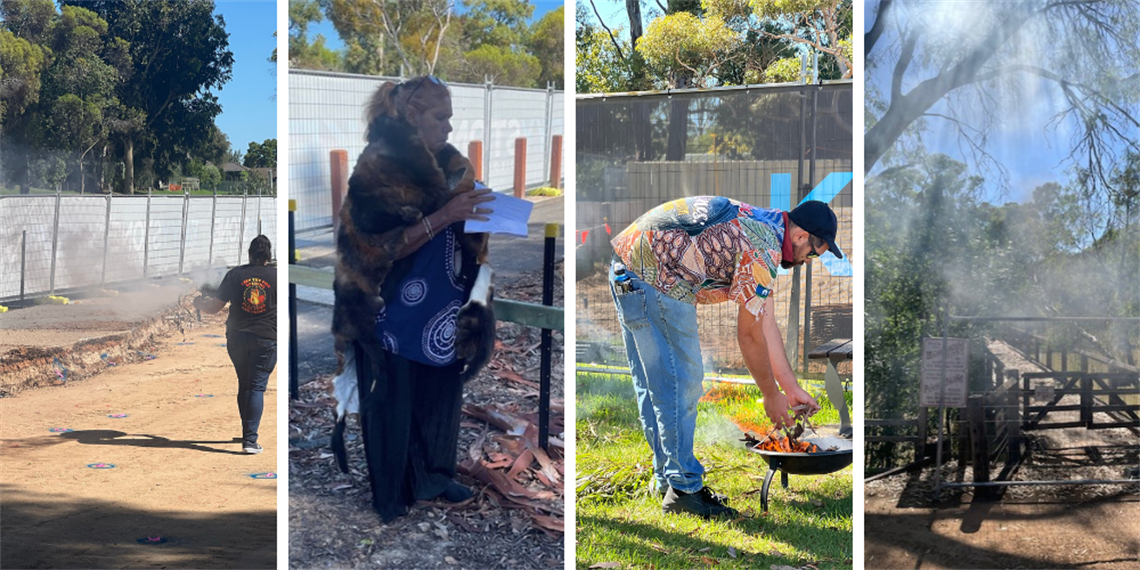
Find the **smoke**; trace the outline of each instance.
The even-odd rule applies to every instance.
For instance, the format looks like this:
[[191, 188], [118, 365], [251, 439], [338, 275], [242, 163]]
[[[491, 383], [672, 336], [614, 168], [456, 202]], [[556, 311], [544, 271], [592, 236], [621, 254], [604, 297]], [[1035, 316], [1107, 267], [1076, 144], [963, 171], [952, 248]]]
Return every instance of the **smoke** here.
[[703, 414], [695, 437], [699, 443], [709, 446], [716, 445], [729, 448], [744, 448], [745, 444], [741, 440], [743, 433], [739, 427], [730, 419], [718, 413], [712, 412]]

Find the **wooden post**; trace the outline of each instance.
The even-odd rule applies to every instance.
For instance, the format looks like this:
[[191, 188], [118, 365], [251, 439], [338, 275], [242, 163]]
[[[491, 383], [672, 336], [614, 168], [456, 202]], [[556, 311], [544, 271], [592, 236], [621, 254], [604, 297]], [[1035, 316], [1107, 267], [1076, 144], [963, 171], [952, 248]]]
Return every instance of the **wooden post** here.
[[[988, 443], [986, 435], [985, 419], [984, 396], [979, 393], [968, 397], [968, 416], [970, 437], [972, 445], [972, 463], [975, 483], [984, 483], [990, 481], [989, 468], [989, 458]], [[979, 497], [985, 494], [985, 490], [978, 488], [974, 495]]]
[[1009, 464], [1014, 465], [1020, 462], [1021, 450], [1021, 429], [1023, 412], [1020, 406], [1021, 398], [1019, 369], [1010, 369], [1005, 371], [1005, 376], [1011, 382], [1007, 402], [1007, 418], [1009, 422], [1008, 430], [1009, 436]]
[[348, 168], [348, 155], [346, 150], [340, 149], [330, 151], [330, 174], [332, 198], [332, 213], [334, 236], [339, 226], [339, 214], [343, 199], [347, 192], [348, 179], [349, 175]]
[[483, 173], [483, 142], [478, 140], [469, 141], [468, 150], [468, 154], [467, 158], [474, 168], [474, 179], [479, 181], [486, 182]]
[[1093, 396], [1092, 392], [1093, 384], [1093, 380], [1091, 376], [1085, 375], [1080, 380], [1080, 420], [1086, 429], [1091, 429], [1093, 422], [1093, 412], [1092, 408], [1093, 402]]
[[562, 147], [563, 139], [562, 135], [555, 135], [551, 137], [550, 177], [549, 186], [556, 188], [561, 188], [562, 152]]
[[520, 137], [515, 139], [514, 176], [514, 195], [517, 199], [525, 197], [526, 183], [526, 137]]

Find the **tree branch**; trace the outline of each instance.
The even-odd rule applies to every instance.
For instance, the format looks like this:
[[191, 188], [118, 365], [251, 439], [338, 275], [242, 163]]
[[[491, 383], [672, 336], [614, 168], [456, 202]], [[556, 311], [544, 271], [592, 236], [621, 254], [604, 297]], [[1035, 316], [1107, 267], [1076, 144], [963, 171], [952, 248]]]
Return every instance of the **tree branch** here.
[[891, 94], [891, 100], [894, 101], [902, 97], [902, 82], [906, 71], [912, 61], [917, 41], [917, 34], [912, 32], [905, 37], [899, 58], [892, 73]]
[[864, 45], [865, 58], [870, 53], [885, 29], [886, 17], [889, 12], [893, 2], [892, 0], [882, 0], [879, 4], [875, 21], [870, 31], [865, 34]]
[[613, 32], [607, 27], [599, 13], [593, 0], [589, 0], [595, 14], [598, 19], [599, 23], [608, 34], [618, 54], [622, 59], [626, 58], [614, 36]]

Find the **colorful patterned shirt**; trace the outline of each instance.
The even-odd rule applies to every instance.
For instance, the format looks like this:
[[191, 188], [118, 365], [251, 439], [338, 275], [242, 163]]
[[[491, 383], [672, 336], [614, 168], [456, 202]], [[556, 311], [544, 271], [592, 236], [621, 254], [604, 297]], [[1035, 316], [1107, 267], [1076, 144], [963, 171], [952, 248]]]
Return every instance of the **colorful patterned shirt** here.
[[779, 265], [784, 254], [785, 214], [778, 210], [761, 209], [727, 198], [702, 196], [679, 199], [654, 208], [636, 220], [611, 242], [616, 253], [634, 274], [670, 297], [693, 304], [713, 304], [732, 300], [743, 305], [753, 315], [763, 315], [763, 306], [773, 287]]

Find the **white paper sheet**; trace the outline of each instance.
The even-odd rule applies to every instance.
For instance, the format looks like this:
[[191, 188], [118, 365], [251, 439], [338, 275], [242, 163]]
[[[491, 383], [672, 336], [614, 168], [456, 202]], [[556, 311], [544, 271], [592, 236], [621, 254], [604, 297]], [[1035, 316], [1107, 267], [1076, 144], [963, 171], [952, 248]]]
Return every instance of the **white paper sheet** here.
[[[480, 208], [491, 208], [493, 212], [487, 215], [489, 221], [468, 220], [465, 224], [465, 233], [492, 233], [513, 235], [523, 237], [528, 237], [528, 222], [533, 206], [532, 202], [503, 194], [493, 193], [495, 200], [481, 204]], [[482, 185], [477, 183], [477, 188]]]

